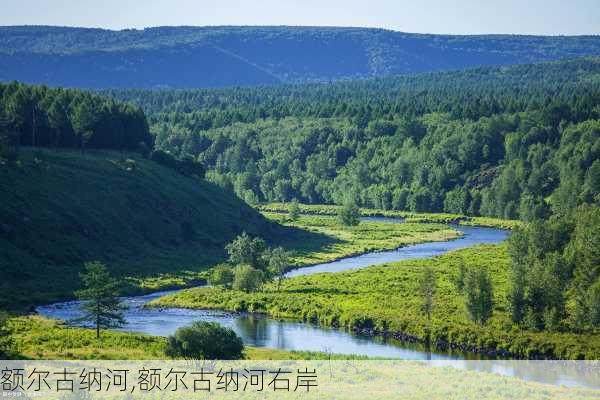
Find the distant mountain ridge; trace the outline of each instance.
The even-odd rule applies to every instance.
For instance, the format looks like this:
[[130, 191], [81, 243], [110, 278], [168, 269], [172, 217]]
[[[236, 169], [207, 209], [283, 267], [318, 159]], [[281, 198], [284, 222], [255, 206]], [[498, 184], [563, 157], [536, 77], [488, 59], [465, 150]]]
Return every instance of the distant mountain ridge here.
[[38, 26], [0, 27], [0, 81], [18, 80], [30, 83], [40, 83], [56, 86], [91, 88], [157, 88], [164, 87], [187, 88], [264, 85], [333, 81], [466, 68], [476, 66], [527, 63], [600, 55], [600, 36], [551, 36], [487, 35], [458, 36], [408, 33], [371, 28], [309, 27], [164, 27], [116, 31], [102, 29]]

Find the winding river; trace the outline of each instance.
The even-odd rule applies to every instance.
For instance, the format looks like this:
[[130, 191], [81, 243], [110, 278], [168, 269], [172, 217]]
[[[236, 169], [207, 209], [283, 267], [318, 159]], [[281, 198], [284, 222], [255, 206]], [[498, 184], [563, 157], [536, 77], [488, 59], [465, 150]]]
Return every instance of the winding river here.
[[[471, 353], [433, 350], [418, 344], [403, 342], [394, 339], [356, 334], [342, 330], [317, 326], [306, 323], [279, 320], [263, 317], [210, 310], [194, 310], [174, 308], [160, 309], [146, 308], [142, 306], [152, 300], [175, 291], [165, 291], [143, 296], [127, 297], [122, 300], [130, 307], [125, 314], [126, 323], [120, 330], [165, 336], [172, 334], [177, 328], [188, 325], [197, 320], [214, 321], [231, 328], [241, 337], [246, 345], [287, 350], [320, 351], [333, 353], [416, 360], [430, 360], [468, 368], [469, 359], [490, 359], [483, 356]], [[480, 244], [488, 244], [499, 243], [507, 238], [509, 232], [499, 229], [451, 225], [452, 228], [462, 232], [464, 236], [450, 241], [425, 243], [403, 247], [393, 251], [374, 252], [354, 257], [294, 270], [287, 274], [291, 277], [318, 273], [337, 272], [397, 261], [431, 257], [453, 250]], [[82, 315], [79, 301], [69, 301], [38, 307], [37, 312], [46, 317], [64, 320], [73, 320]], [[516, 375], [528, 380], [527, 373], [519, 373], [519, 368], [507, 367], [500, 361], [490, 361], [489, 369], [508, 375]], [[549, 383], [571, 384], [589, 386], [568, 375], [560, 374]], [[402, 219], [368, 217], [362, 219], [387, 223], [403, 223]], [[473, 368], [478, 368], [483, 364], [475, 363]]]

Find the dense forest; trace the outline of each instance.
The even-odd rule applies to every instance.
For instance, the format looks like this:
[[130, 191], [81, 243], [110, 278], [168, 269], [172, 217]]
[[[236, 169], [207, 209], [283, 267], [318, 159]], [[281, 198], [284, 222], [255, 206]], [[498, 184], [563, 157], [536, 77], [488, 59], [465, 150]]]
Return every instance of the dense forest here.
[[145, 114], [139, 107], [105, 98], [101, 96], [78, 90], [53, 89], [43, 86], [32, 86], [13, 82], [8, 84], [0, 84], [0, 144], [5, 152], [11, 147], [16, 150], [20, 145], [36, 147], [77, 148], [84, 150], [86, 148], [128, 150], [137, 150], [144, 147], [150, 150], [153, 140], [150, 134]]
[[98, 29], [38, 26], [0, 27], [0, 81], [18, 80], [29, 83], [41, 83], [55, 86], [89, 88], [178, 88], [219, 87], [239, 85], [276, 85], [284, 83], [324, 82], [458, 69], [478, 66], [529, 63], [600, 55], [600, 38], [596, 36], [565, 37], [561, 36], [473, 35], [472, 36], [415, 34], [378, 29], [321, 27], [159, 27], [140, 30], [130, 29], [118, 31]]
[[600, 228], [600, 207], [582, 204], [571, 215], [547, 220], [537, 220], [514, 231], [509, 240], [509, 251], [511, 258], [511, 290], [509, 296], [511, 316], [513, 321], [534, 330], [554, 331], [568, 329], [576, 329], [581, 331], [587, 328], [600, 326]]
[[104, 92], [110, 96], [136, 103], [148, 112], [156, 147], [179, 158], [190, 157], [205, 164], [209, 180], [234, 191], [248, 202], [299, 200], [306, 203], [343, 203], [350, 200], [367, 207], [402, 210], [458, 213], [530, 220], [547, 217], [551, 213], [564, 214], [579, 204], [597, 202], [600, 185], [600, 58], [585, 58], [570, 61], [503, 67], [484, 67], [470, 70], [327, 84], [209, 90], [153, 91], [133, 90]]

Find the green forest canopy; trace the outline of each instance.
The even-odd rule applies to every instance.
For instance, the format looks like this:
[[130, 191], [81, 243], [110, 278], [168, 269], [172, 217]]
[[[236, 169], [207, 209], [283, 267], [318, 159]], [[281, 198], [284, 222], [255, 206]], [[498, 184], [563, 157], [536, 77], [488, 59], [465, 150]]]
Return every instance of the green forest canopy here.
[[0, 136], [5, 138], [6, 145], [23, 145], [37, 147], [114, 149], [121, 150], [139, 150], [140, 146], [149, 148], [153, 145], [145, 114], [139, 107], [129, 103], [125, 103], [80, 90], [53, 88], [42, 86], [33, 86], [13, 82], [8, 84], [0, 84]]
[[325, 84], [207, 90], [108, 91], [108, 95], [140, 105], [148, 113], [157, 148], [181, 157], [192, 157], [206, 165], [208, 179], [232, 190], [249, 202], [298, 200], [308, 203], [341, 203], [350, 199], [365, 207], [437, 212], [441, 211], [531, 220], [548, 216], [551, 212], [564, 213], [579, 204], [597, 202], [600, 185], [600, 58], [584, 58], [577, 60], [507, 67], [490, 67], [461, 71]]

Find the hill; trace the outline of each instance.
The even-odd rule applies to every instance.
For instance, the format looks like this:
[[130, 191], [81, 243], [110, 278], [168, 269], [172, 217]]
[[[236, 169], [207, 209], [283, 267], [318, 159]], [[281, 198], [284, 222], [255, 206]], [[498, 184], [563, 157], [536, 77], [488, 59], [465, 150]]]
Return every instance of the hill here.
[[540, 62], [600, 54], [600, 36], [557, 37], [498, 35], [454, 36], [450, 35], [415, 34], [380, 29], [321, 27], [164, 27], [116, 31], [99, 29], [37, 26], [0, 27], [0, 81], [17, 80], [32, 83], [42, 83], [56, 86], [94, 88], [146, 88], [167, 87], [182, 88], [317, 82], [456, 69], [477, 66]]
[[85, 261], [100, 260], [106, 263], [114, 275], [124, 278], [128, 292], [192, 283], [203, 268], [223, 257], [223, 246], [243, 231], [270, 239], [285, 232], [281, 228], [267, 220], [231, 193], [203, 180], [189, 178], [137, 155], [107, 151], [93, 151], [83, 155], [75, 151], [33, 150], [21, 149], [17, 166], [0, 166], [0, 268], [2, 272], [0, 308], [11, 308], [69, 297], [80, 284], [78, 274]]
[[205, 166], [210, 180], [233, 190], [249, 202], [288, 202], [295, 198], [304, 203], [342, 204], [350, 199], [364, 207], [422, 212], [443, 212], [529, 220], [548, 217], [552, 213], [564, 214], [579, 204], [600, 202], [600, 57], [587, 57], [581, 59], [511, 66], [481, 67], [466, 70], [333, 83], [243, 88], [179, 90], [115, 90], [106, 92], [121, 100], [132, 101], [144, 109], [155, 137], [155, 147], [179, 157], [196, 159]]

